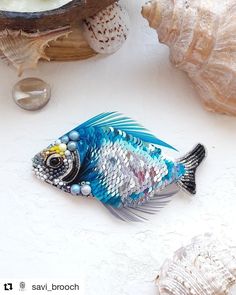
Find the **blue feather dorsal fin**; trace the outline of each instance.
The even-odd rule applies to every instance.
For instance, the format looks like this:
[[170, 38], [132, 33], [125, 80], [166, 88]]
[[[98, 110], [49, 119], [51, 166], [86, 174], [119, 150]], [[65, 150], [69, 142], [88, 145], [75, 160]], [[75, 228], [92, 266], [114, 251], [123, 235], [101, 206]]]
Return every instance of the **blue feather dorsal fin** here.
[[111, 127], [122, 130], [129, 134], [142, 140], [142, 141], [161, 146], [175, 150], [176, 150], [174, 147], [152, 135], [147, 129], [140, 125], [134, 120], [128, 117], [126, 117], [121, 114], [117, 112], [107, 112], [98, 115], [81, 124], [78, 128], [97, 127]]

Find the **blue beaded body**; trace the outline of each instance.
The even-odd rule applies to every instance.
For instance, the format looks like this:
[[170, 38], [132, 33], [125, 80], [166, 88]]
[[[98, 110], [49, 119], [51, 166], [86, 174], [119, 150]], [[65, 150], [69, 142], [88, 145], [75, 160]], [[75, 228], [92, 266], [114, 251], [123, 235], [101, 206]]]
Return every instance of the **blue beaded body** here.
[[104, 203], [118, 208], [122, 206], [133, 206], [145, 202], [153, 196], [156, 192], [160, 191], [166, 186], [178, 180], [183, 175], [185, 170], [183, 164], [174, 162], [162, 156], [161, 149], [150, 143], [146, 143], [141, 140], [118, 129], [111, 127], [91, 127], [87, 129], [78, 129], [79, 134], [87, 134], [80, 140], [83, 144], [78, 149], [81, 156], [81, 167], [85, 172], [80, 177], [80, 182], [87, 182], [91, 185], [93, 196]]

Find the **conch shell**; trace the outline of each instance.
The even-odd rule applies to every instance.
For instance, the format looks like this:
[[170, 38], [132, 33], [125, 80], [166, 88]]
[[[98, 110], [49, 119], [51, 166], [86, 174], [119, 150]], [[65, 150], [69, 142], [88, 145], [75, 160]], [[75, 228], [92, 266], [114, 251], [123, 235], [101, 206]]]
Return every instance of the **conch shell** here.
[[143, 7], [142, 12], [143, 16], [148, 20], [150, 26], [156, 30], [158, 34], [160, 42], [166, 44], [170, 49], [170, 59], [173, 65], [186, 72], [194, 84], [207, 109], [213, 111], [232, 115], [236, 115], [236, 0], [224, 0], [220, 1], [210, 0], [155, 0], [148, 3]]
[[206, 235], [196, 237], [192, 240], [191, 244], [176, 251], [172, 259], [166, 260], [161, 270], [157, 280], [160, 295], [227, 295], [236, 282], [236, 251], [235, 247], [228, 246], [225, 242], [221, 242], [216, 238], [209, 234], [204, 234]]

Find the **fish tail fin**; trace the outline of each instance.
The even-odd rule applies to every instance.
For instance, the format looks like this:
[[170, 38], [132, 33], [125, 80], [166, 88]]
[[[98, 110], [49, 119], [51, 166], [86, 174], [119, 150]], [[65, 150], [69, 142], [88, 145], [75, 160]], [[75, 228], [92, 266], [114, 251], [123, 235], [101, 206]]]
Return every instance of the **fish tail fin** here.
[[182, 158], [180, 158], [177, 163], [184, 166], [185, 173], [180, 178], [177, 183], [181, 188], [185, 190], [191, 194], [196, 194], [196, 186], [195, 177], [196, 171], [198, 167], [206, 156], [206, 150], [204, 146], [202, 144], [198, 144], [192, 151]]

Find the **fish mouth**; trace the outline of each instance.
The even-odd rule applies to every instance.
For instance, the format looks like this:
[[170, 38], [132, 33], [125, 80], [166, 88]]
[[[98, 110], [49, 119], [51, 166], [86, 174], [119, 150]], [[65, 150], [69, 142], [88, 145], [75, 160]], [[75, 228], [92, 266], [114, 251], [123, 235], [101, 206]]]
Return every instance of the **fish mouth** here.
[[33, 157], [32, 161], [32, 165], [33, 169], [39, 168], [39, 165], [40, 167], [43, 161], [43, 158], [41, 154], [39, 154], [41, 153], [37, 154]]
[[[44, 159], [41, 153], [39, 153], [35, 155], [32, 160], [32, 166], [33, 172], [36, 176], [37, 177], [41, 179], [42, 181], [43, 179], [43, 167]], [[46, 181], [45, 177], [44, 180]]]

